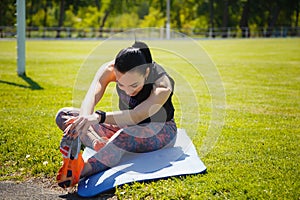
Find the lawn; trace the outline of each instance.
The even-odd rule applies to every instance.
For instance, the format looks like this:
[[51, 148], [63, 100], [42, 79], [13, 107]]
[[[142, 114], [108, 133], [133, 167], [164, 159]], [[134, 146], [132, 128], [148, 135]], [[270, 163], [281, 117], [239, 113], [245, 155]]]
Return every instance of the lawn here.
[[[256, 39], [200, 40], [196, 42], [203, 47], [209, 56], [202, 54], [198, 57], [186, 52], [194, 51], [185, 47], [179, 56], [169, 50], [181, 46], [180, 41], [161, 42], [168, 51], [161, 48], [153, 49], [153, 58], [167, 67], [167, 71], [174, 77], [176, 84], [174, 99], [176, 111], [176, 120], [180, 128], [185, 128], [193, 140], [199, 154], [208, 169], [207, 174], [173, 178], [147, 183], [136, 183], [117, 188], [116, 195], [121, 199], [212, 199], [216, 198], [227, 199], [299, 199], [300, 175], [300, 39], [285, 38], [287, 39]], [[24, 180], [30, 177], [45, 177], [53, 181], [61, 162], [61, 156], [58, 149], [61, 133], [55, 124], [54, 118], [57, 111], [62, 107], [79, 105], [93, 73], [88, 74], [117, 53], [116, 48], [105, 48], [97, 46], [102, 41], [27, 41], [26, 52], [27, 59], [26, 64], [27, 77], [18, 77], [16, 70], [16, 42], [12, 40], [0, 40], [0, 94], [1, 98], [0, 135], [0, 180]], [[118, 108], [113, 84], [98, 107], [110, 110]], [[212, 67], [210, 71], [190, 66], [185, 58], [204, 60]], [[102, 62], [93, 65], [93, 56]], [[121, 41], [116, 47], [125, 47]], [[209, 79], [212, 71], [215, 79]], [[152, 41], [153, 45], [158, 45], [158, 41]], [[204, 143], [208, 137], [210, 142]], [[215, 66], [209, 60], [210, 56]]]

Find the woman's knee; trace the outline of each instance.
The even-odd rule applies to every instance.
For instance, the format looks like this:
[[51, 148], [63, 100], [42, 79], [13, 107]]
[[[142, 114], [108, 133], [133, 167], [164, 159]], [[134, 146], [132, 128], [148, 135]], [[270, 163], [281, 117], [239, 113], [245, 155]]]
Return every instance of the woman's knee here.
[[66, 116], [78, 116], [79, 114], [79, 109], [71, 107], [64, 107], [66, 108], [61, 108], [57, 113], [55, 117], [55, 120], [58, 127], [62, 130], [66, 129], [65, 128], [64, 122], [66, 121]]

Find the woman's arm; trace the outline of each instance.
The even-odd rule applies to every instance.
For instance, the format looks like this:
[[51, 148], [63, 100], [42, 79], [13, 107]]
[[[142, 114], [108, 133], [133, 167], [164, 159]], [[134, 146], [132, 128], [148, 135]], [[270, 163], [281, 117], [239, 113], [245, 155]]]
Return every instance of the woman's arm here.
[[96, 105], [101, 99], [103, 95], [108, 84], [116, 79], [113, 67], [114, 65], [114, 61], [110, 61], [112, 62], [106, 63], [100, 67], [96, 74], [92, 83], [82, 103], [80, 111], [80, 115], [89, 115], [93, 113], [94, 112], [94, 108]]
[[95, 124], [99, 122], [99, 116], [96, 114], [94, 112], [95, 105], [100, 101], [104, 93], [107, 86], [110, 82], [115, 81], [114, 65], [114, 61], [105, 64], [101, 66], [97, 72], [91, 85], [81, 105], [80, 111], [80, 115], [77, 117], [72, 117], [65, 122], [68, 127], [63, 131], [71, 137], [76, 137], [80, 134], [86, 132], [91, 124]]
[[[121, 128], [127, 126], [131, 125], [135, 125], [156, 113], [162, 107], [169, 97], [172, 92], [172, 86], [168, 77], [166, 75], [163, 76], [155, 82], [153, 89], [149, 97], [144, 101], [131, 110], [126, 110], [110, 112], [106, 112], [106, 118], [104, 123], [112, 124], [116, 125]], [[101, 117], [97, 114], [93, 113], [89, 115], [82, 115], [77, 118], [74, 122], [70, 122], [73, 124], [68, 130], [72, 136], [75, 137], [77, 133], [85, 133], [90, 125], [95, 124], [101, 121]], [[104, 91], [102, 88], [97, 88], [99, 89], [97, 94], [102, 95]], [[71, 134], [75, 127], [74, 135]]]
[[117, 124], [120, 128], [121, 127], [128, 125], [135, 125], [158, 112], [161, 107], [162, 107], [169, 97], [172, 92], [172, 86], [170, 81], [166, 74], [164, 75], [155, 82], [153, 89], [149, 97], [144, 101], [133, 109], [131, 110], [126, 110], [111, 112], [107, 112], [106, 114], [106, 118], [105, 123], [113, 124]]

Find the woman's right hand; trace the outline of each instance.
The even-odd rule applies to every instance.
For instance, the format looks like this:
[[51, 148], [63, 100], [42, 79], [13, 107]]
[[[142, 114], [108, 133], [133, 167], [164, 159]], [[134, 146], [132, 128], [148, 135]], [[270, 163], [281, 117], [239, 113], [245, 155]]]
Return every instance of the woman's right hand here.
[[65, 136], [70, 139], [71, 138], [75, 139], [79, 134], [78, 133], [74, 127], [73, 129], [74, 125], [73, 126], [74, 121], [78, 118], [78, 116], [74, 117], [75, 116], [69, 116], [67, 120], [65, 121], [65, 125], [66, 127], [64, 131], [64, 136]]
[[99, 115], [95, 113], [89, 115], [73, 117], [70, 117], [65, 123], [67, 127], [66, 128], [64, 131], [64, 134], [69, 138], [75, 138], [82, 134], [85, 134], [88, 130], [90, 126], [99, 123]]

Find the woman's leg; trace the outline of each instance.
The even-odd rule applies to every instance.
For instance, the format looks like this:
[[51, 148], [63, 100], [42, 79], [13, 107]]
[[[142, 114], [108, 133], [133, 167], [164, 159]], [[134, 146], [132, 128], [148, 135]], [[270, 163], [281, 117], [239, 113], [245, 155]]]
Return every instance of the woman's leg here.
[[[76, 159], [72, 159], [70, 153], [74, 139], [68, 137], [64, 134], [61, 141], [60, 146], [60, 150], [63, 156], [63, 165], [59, 170], [56, 178], [59, 186], [64, 188], [72, 186], [78, 183], [79, 178], [81, 173], [84, 166], [84, 163], [81, 152]], [[103, 140], [96, 132], [93, 127], [90, 127], [86, 134], [80, 135], [80, 139], [84, 145], [88, 146], [96, 150], [102, 148], [106, 143], [109, 139]], [[59, 110], [56, 116], [56, 122], [59, 128], [63, 131], [69, 126], [64, 122], [72, 117], [75, 117], [79, 115], [79, 109], [73, 108], [64, 108]], [[104, 135], [106, 134], [101, 134]]]
[[[90, 127], [86, 134], [81, 135], [80, 138], [81, 142], [86, 146], [91, 148], [97, 151], [98, 150], [102, 147], [104, 146], [108, 139], [104, 137], [103, 139], [100, 134], [100, 137], [94, 129], [93, 128], [95, 127]], [[59, 128], [63, 131], [64, 131], [67, 126], [66, 127], [65, 121], [71, 117], [75, 117], [79, 115], [79, 111], [81, 111], [77, 108], [67, 107], [68, 108], [63, 108], [59, 110], [56, 116], [56, 122]], [[71, 141], [65, 137], [63, 136], [61, 143], [61, 148], [66, 145], [70, 143], [71, 143]]]
[[102, 123], [104, 124], [100, 124], [92, 125], [93, 130], [101, 137], [110, 139], [108, 138], [110, 138], [119, 130], [121, 129], [115, 125], [113, 125]]
[[175, 141], [177, 130], [176, 125], [174, 121], [163, 123], [151, 123], [147, 125], [142, 125], [132, 126], [119, 130], [110, 140], [105, 146], [92, 157], [86, 163], [81, 175], [84, 176], [90, 175], [104, 170], [110, 167], [115, 166], [126, 152], [137, 153], [148, 152], [157, 150], [168, 146], [168, 147], [173, 145]]

